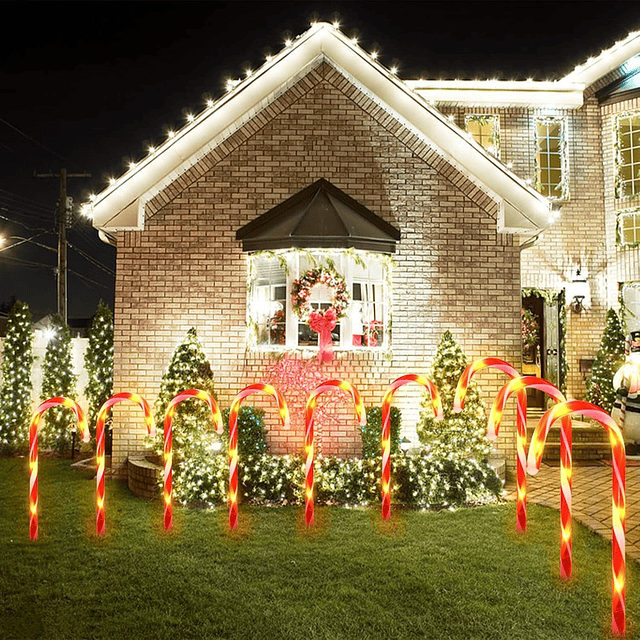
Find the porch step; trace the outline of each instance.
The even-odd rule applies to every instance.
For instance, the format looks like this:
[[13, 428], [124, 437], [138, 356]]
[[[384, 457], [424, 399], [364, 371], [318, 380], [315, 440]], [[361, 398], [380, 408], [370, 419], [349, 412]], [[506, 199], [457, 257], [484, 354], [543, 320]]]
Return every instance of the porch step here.
[[[588, 461], [611, 460], [611, 448], [606, 430], [600, 425], [572, 418], [572, 460], [577, 461]], [[561, 426], [559, 420], [550, 429], [547, 437], [543, 455], [543, 461], [550, 462], [556, 462], [560, 460], [561, 437]], [[527, 412], [527, 441], [530, 442], [534, 431], [543, 411], [534, 409]]]

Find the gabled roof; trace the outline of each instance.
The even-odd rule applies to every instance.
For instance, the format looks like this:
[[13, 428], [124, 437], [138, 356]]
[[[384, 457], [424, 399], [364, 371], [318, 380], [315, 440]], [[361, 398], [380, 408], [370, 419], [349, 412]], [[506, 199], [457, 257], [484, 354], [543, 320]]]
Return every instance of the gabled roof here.
[[144, 225], [145, 204], [198, 161], [247, 120], [264, 108], [287, 87], [293, 78], [299, 78], [320, 59], [332, 65], [363, 91], [374, 97], [379, 104], [489, 194], [499, 205], [498, 230], [503, 232], [534, 233], [550, 224], [550, 202], [534, 190], [476, 143], [457, 127], [368, 54], [331, 25], [316, 24], [280, 53], [190, 123], [149, 156], [94, 199], [91, 206], [94, 227], [106, 232], [127, 229], [142, 229]]
[[323, 247], [328, 248], [353, 248], [383, 253], [394, 253], [396, 241], [400, 239], [400, 231], [326, 180], [321, 178], [249, 223], [237, 231], [235, 239], [242, 240], [243, 251], [272, 250], [292, 247], [299, 248]]
[[639, 66], [638, 57], [640, 53], [640, 32], [633, 32], [610, 48], [603, 51], [597, 56], [578, 66], [569, 74], [557, 81], [447, 80], [407, 80], [406, 84], [428, 101], [443, 106], [471, 105], [476, 106], [515, 107], [520, 106], [529, 107], [573, 109], [583, 106], [585, 89], [611, 73], [613, 80], [629, 73]]

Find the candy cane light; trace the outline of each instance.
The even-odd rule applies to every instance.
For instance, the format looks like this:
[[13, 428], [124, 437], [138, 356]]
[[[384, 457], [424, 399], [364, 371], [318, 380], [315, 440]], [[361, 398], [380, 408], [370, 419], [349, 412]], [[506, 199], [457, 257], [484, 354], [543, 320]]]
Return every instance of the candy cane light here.
[[217, 434], [223, 434], [223, 428], [222, 417], [215, 400], [211, 395], [204, 391], [196, 389], [191, 389], [182, 392], [175, 396], [169, 403], [165, 412], [164, 423], [164, 527], [166, 531], [172, 528], [173, 520], [172, 499], [173, 495], [172, 484], [172, 421], [178, 404], [185, 400], [192, 399], [197, 399], [205, 401], [208, 405], [211, 411]]
[[313, 524], [314, 516], [314, 500], [313, 496], [314, 480], [314, 471], [313, 467], [314, 457], [314, 414], [318, 396], [322, 393], [336, 389], [341, 389], [351, 394], [360, 425], [365, 426], [367, 421], [365, 409], [359, 393], [355, 387], [348, 382], [340, 380], [330, 380], [322, 383], [312, 390], [307, 401], [305, 411], [305, 439], [304, 443], [305, 453], [305, 521], [307, 528]]
[[64, 407], [72, 409], [76, 417], [76, 420], [84, 442], [90, 441], [90, 435], [84, 413], [78, 404], [69, 398], [61, 397], [54, 397], [41, 403], [32, 417], [29, 430], [29, 447], [30, 485], [30, 540], [38, 539], [38, 428], [41, 417], [49, 409], [55, 407]]
[[146, 400], [137, 394], [126, 392], [122, 392], [112, 396], [103, 404], [98, 413], [96, 424], [96, 456], [97, 472], [96, 481], [97, 485], [96, 496], [96, 531], [97, 535], [103, 535], [105, 532], [105, 509], [104, 505], [105, 497], [105, 433], [104, 426], [107, 414], [110, 408], [119, 402], [126, 400], [130, 400], [138, 404], [143, 409], [148, 436], [155, 436], [155, 428], [153, 418], [150, 407]]
[[[517, 502], [516, 507], [517, 529], [522, 532], [526, 531], [527, 518], [526, 507], [526, 439], [527, 407], [526, 392], [523, 390], [518, 393], [517, 400]], [[459, 380], [454, 399], [453, 412], [458, 413], [462, 411], [468, 387], [473, 375], [484, 368], [495, 368], [507, 374], [512, 378], [516, 378], [520, 376], [517, 370], [505, 361], [494, 357], [489, 357], [475, 361], [465, 369]]]
[[621, 431], [609, 414], [595, 405], [582, 401], [574, 400], [555, 405], [541, 417], [533, 436], [529, 452], [527, 469], [530, 474], [536, 474], [540, 467], [547, 432], [555, 420], [566, 417], [573, 413], [579, 413], [598, 421], [607, 430], [612, 451], [612, 621], [612, 635], [625, 636], [625, 597], [626, 567], [625, 562], [626, 474], [626, 458], [624, 441]]
[[[569, 579], [572, 574], [572, 516], [571, 512], [572, 490], [572, 426], [570, 416], [562, 416], [561, 421], [561, 466], [560, 470], [561, 478], [561, 522], [560, 573], [562, 578]], [[513, 380], [502, 388], [495, 399], [488, 423], [488, 439], [493, 440], [497, 437], [504, 408], [510, 396], [514, 393], [522, 394], [527, 387], [543, 391], [557, 402], [561, 403], [567, 400], [559, 389], [544, 379], [532, 376], [524, 376]], [[545, 440], [547, 433], [538, 435], [538, 440]]]
[[237, 441], [238, 437], [237, 426], [237, 421], [240, 404], [247, 396], [259, 392], [264, 392], [274, 397], [277, 403], [280, 417], [285, 429], [290, 429], [290, 419], [286, 401], [280, 392], [270, 384], [257, 383], [248, 386], [237, 395], [232, 404], [229, 415], [229, 527], [233, 529], [237, 528], [238, 518], [238, 458]]
[[435, 417], [438, 421], [443, 419], [443, 410], [441, 400], [437, 390], [432, 381], [418, 374], [406, 374], [396, 379], [389, 387], [384, 396], [382, 408], [382, 431], [381, 435], [382, 457], [381, 483], [382, 487], [382, 518], [387, 520], [390, 516], [390, 439], [390, 417], [391, 403], [393, 395], [398, 388], [410, 382], [415, 382], [424, 386], [430, 394]]

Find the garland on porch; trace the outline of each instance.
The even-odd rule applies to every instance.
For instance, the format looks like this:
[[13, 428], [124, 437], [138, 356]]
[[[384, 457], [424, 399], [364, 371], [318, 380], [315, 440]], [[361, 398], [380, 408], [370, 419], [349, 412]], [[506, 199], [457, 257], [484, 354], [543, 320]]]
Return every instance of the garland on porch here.
[[527, 297], [532, 296], [544, 299], [548, 306], [557, 304], [559, 309], [559, 353], [560, 357], [559, 378], [559, 387], [563, 394], [567, 394], [567, 380], [569, 368], [566, 351], [567, 318], [566, 307], [566, 292], [563, 288], [559, 291], [529, 287], [522, 289], [521, 297]]

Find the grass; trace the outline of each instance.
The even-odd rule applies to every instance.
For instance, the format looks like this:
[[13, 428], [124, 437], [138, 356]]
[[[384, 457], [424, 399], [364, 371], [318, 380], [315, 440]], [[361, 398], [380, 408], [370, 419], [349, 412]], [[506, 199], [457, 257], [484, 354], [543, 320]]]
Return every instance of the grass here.
[[[558, 576], [559, 513], [531, 504], [529, 532], [524, 536], [516, 534], [513, 503], [437, 513], [394, 509], [390, 522], [382, 522], [377, 509], [317, 508], [315, 529], [304, 529], [302, 507], [265, 508], [241, 506], [239, 530], [228, 532], [226, 510], [206, 511], [175, 509], [173, 533], [162, 531], [162, 505], [136, 499], [121, 482], [107, 482], [107, 535], [99, 540], [94, 533], [94, 481], [69, 468], [69, 461], [40, 459], [40, 540], [28, 540], [28, 462], [24, 459], [0, 459], [0, 638], [227, 638], [232, 639], [341, 638], [526, 639], [592, 639], [609, 637], [611, 546], [577, 524], [574, 531], [574, 578], [566, 584]], [[640, 604], [640, 575], [636, 563], [628, 561], [627, 637], [635, 638]]]

